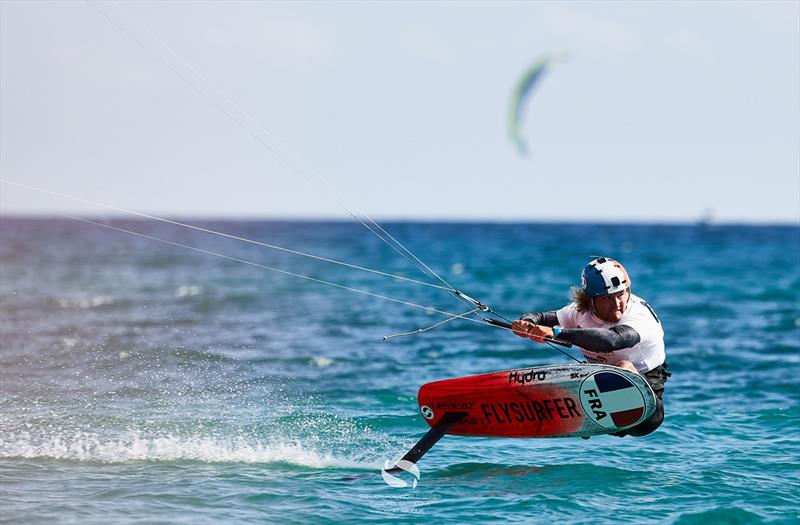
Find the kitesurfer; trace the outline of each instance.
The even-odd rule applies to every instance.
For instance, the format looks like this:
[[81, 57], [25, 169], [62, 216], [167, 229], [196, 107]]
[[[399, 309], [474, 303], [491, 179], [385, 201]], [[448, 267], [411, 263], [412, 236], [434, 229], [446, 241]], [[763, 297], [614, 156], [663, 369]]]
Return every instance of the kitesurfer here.
[[581, 288], [572, 288], [573, 302], [557, 311], [526, 313], [512, 325], [515, 333], [521, 337], [527, 337], [540, 342], [545, 338], [557, 338], [577, 345], [589, 362], [611, 364], [640, 374], [647, 380], [656, 395], [657, 403], [655, 412], [640, 424], [613, 435], [643, 436], [655, 431], [664, 419], [663, 398], [664, 385], [670, 375], [665, 358], [664, 334], [660, 321], [652, 308], [642, 299], [632, 294], [630, 279], [626, 270], [618, 261], [605, 257], [593, 258], [584, 268], [581, 277]]

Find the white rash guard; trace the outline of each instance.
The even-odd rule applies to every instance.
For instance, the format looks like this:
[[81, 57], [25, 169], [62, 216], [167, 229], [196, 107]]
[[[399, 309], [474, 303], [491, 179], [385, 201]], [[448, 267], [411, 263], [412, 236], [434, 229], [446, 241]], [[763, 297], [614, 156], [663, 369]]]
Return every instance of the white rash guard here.
[[665, 359], [664, 332], [659, 320], [654, 312], [645, 301], [631, 293], [626, 310], [620, 321], [613, 323], [599, 319], [592, 311], [578, 312], [576, 303], [572, 303], [556, 311], [560, 327], [569, 329], [580, 328], [611, 328], [618, 325], [626, 325], [636, 330], [640, 336], [640, 342], [634, 346], [610, 352], [592, 352], [580, 347], [581, 351], [591, 363], [608, 363], [615, 364], [623, 360], [629, 360], [640, 373], [645, 373], [664, 363]]

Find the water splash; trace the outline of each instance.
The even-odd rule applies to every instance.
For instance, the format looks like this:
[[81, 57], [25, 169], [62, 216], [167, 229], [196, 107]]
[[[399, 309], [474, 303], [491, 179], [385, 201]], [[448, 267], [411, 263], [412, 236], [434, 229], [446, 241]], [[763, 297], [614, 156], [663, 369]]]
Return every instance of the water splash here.
[[297, 441], [284, 441], [272, 438], [262, 441], [251, 436], [231, 436], [219, 437], [208, 435], [181, 436], [174, 435], [149, 436], [136, 430], [112, 438], [98, 433], [76, 431], [46, 437], [23, 433], [13, 436], [4, 436], [0, 441], [0, 458], [52, 459], [73, 461], [113, 463], [195, 461], [209, 463], [281, 463], [312, 468], [345, 468], [368, 469], [378, 468], [378, 463], [337, 454]]

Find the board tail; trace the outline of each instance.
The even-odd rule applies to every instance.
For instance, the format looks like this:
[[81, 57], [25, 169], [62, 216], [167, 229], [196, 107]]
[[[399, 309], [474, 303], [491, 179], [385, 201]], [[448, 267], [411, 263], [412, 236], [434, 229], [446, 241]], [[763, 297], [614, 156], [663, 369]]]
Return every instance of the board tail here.
[[[460, 422], [467, 414], [466, 412], [447, 412], [441, 418], [402, 458], [398, 463], [405, 461], [410, 463], [415, 464], [443, 437], [452, 426]], [[390, 474], [397, 473], [406, 470], [396, 465], [391, 468], [384, 471]]]

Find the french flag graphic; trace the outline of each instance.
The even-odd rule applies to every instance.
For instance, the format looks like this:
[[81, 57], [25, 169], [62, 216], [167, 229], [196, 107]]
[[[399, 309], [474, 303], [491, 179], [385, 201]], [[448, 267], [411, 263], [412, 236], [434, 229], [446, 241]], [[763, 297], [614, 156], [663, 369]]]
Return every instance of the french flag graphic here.
[[630, 380], [620, 373], [602, 371], [595, 374], [586, 379], [581, 386], [581, 400], [585, 413], [597, 423], [605, 428], [626, 427], [634, 424], [640, 421], [645, 411], [645, 401], [640, 391]]

